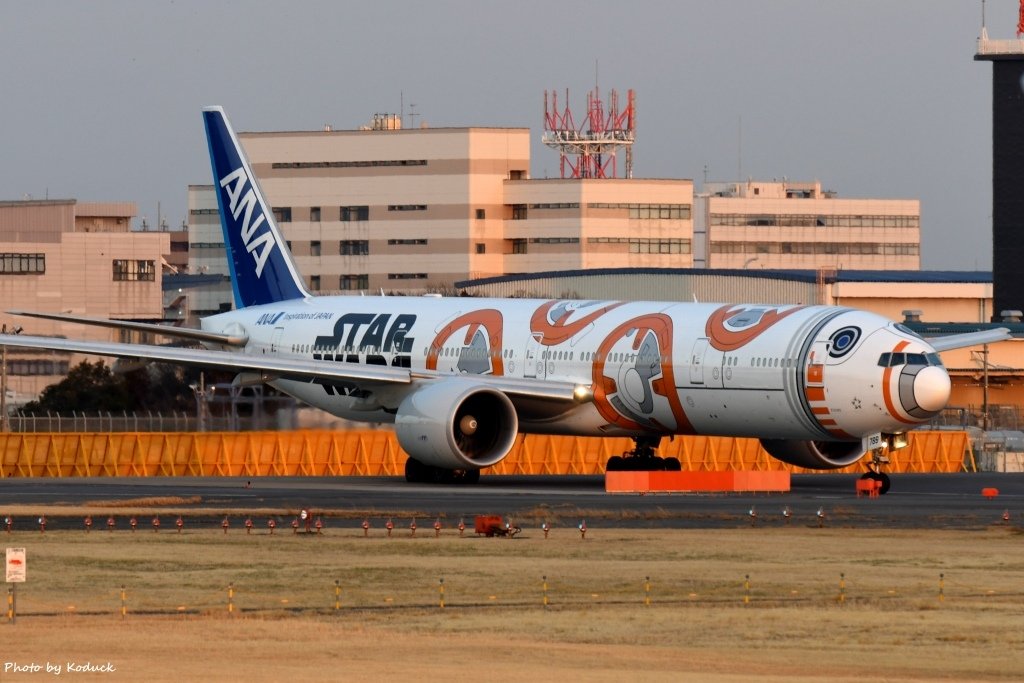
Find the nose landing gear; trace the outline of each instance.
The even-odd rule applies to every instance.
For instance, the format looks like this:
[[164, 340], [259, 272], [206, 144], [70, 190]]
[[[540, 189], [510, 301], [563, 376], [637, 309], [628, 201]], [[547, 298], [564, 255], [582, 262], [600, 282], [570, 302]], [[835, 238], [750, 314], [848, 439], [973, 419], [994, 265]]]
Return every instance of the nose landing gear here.
[[675, 457], [662, 458], [656, 455], [655, 450], [661, 442], [661, 437], [643, 436], [645, 437], [632, 437], [635, 445], [633, 450], [625, 452], [620, 456], [613, 456], [606, 462], [606, 471], [681, 471], [681, 462]]
[[884, 495], [890, 490], [891, 484], [889, 476], [881, 470], [882, 466], [890, 463], [889, 457], [884, 455], [882, 449], [876, 449], [871, 452], [871, 459], [868, 465], [869, 471], [860, 476], [862, 480], [868, 479], [879, 482], [880, 485], [878, 491], [879, 495]]

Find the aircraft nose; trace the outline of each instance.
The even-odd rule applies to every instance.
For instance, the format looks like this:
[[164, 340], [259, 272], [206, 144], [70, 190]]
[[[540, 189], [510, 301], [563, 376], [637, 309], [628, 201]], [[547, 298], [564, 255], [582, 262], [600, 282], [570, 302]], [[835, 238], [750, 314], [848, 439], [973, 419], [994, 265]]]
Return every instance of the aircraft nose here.
[[913, 388], [915, 402], [922, 409], [931, 413], [937, 413], [945, 407], [951, 394], [951, 381], [947, 372], [944, 368], [937, 366], [930, 366], [920, 370], [915, 377]]

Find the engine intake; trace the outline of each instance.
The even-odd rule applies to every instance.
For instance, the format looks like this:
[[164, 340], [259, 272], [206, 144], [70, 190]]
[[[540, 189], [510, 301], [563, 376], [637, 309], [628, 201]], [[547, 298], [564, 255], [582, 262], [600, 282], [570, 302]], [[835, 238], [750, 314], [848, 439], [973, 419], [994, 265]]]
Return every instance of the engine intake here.
[[401, 403], [396, 414], [395, 429], [398, 442], [408, 455], [422, 463], [448, 469], [479, 469], [499, 463], [512, 450], [518, 431], [518, 418], [514, 407], [506, 395], [499, 391], [462, 379], [434, 381], [410, 393]]
[[865, 452], [862, 442], [828, 441], [801, 441], [795, 440], [761, 439], [761, 445], [768, 454], [781, 461], [792, 465], [812, 469], [826, 470], [839, 469], [854, 464], [864, 456]]

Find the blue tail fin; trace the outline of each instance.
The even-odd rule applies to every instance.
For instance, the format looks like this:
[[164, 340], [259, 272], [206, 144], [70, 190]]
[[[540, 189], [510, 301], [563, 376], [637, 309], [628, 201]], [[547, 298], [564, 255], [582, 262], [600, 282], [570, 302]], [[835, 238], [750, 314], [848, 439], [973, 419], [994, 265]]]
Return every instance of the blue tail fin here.
[[206, 107], [203, 111], [214, 181], [232, 281], [236, 308], [272, 303], [309, 296], [274, 219], [273, 214], [262, 192], [240, 145], [221, 107]]

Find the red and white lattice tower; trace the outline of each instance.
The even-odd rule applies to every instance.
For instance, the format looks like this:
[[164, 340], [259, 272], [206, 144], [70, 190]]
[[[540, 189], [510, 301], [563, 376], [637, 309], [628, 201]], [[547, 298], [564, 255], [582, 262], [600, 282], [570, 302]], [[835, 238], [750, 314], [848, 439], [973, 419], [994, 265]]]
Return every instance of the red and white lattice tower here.
[[628, 90], [626, 108], [620, 112], [617, 91], [611, 91], [606, 112], [597, 87], [588, 94], [587, 116], [581, 125], [577, 128], [568, 101], [568, 89], [564, 110], [559, 110], [556, 91], [545, 91], [544, 98], [545, 105], [543, 142], [548, 146], [557, 149], [560, 155], [561, 178], [617, 178], [616, 155], [620, 148], [625, 148], [625, 178], [632, 178], [632, 148], [635, 138], [635, 95], [632, 89]]

